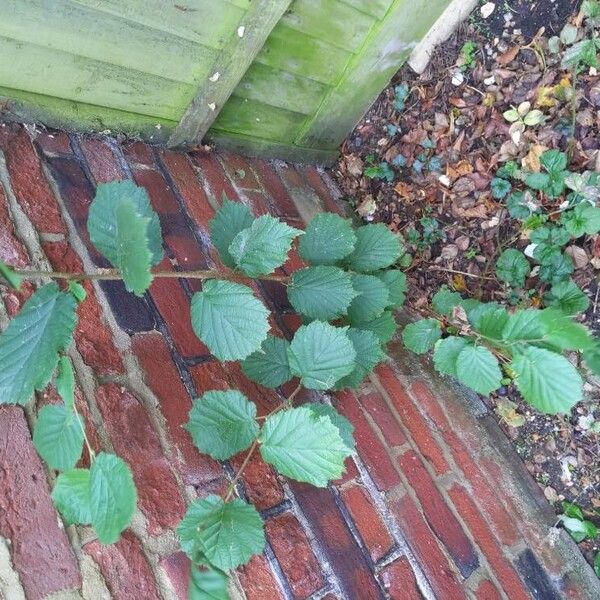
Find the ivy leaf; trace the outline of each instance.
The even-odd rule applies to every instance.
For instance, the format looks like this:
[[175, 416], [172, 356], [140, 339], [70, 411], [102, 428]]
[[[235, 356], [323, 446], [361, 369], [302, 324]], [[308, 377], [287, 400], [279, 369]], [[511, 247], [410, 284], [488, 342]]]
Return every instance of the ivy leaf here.
[[364, 225], [355, 230], [356, 242], [354, 250], [346, 260], [349, 269], [362, 273], [371, 273], [389, 267], [397, 261], [402, 253], [402, 245], [399, 236], [393, 233], [382, 223]]
[[58, 373], [56, 379], [56, 388], [58, 393], [64, 402], [67, 410], [72, 412], [74, 409], [74, 395], [75, 381], [73, 369], [71, 361], [68, 357], [64, 355], [60, 357], [58, 364]]
[[329, 481], [339, 478], [344, 473], [344, 461], [352, 453], [342, 438], [338, 429], [327, 415], [316, 417], [309, 407], [300, 407], [291, 409], [271, 415], [266, 421], [261, 432], [260, 452], [264, 460], [275, 467], [280, 473], [295, 480], [310, 483], [318, 487], [325, 487]]
[[418, 354], [424, 354], [433, 348], [434, 344], [441, 338], [441, 329], [439, 321], [435, 319], [423, 319], [405, 326], [402, 334], [404, 345], [410, 350]]
[[291, 370], [289, 364], [288, 355], [289, 341], [278, 337], [268, 336], [266, 340], [261, 344], [261, 349], [252, 354], [241, 363], [242, 370], [249, 379], [269, 388], [275, 388], [289, 381], [292, 377]]
[[271, 273], [285, 262], [293, 240], [297, 236], [304, 233], [300, 230], [289, 226], [280, 220], [269, 215], [263, 215], [253, 221], [250, 227], [239, 232], [233, 239], [228, 250], [237, 265], [248, 277], [256, 277]]
[[235, 360], [242, 360], [260, 348], [270, 328], [268, 321], [269, 312], [260, 300], [256, 298], [249, 287], [228, 281], [208, 280], [203, 285], [202, 291], [195, 294], [192, 299], [191, 310], [192, 327], [197, 336], [206, 344], [214, 356], [222, 361]]
[[90, 505], [90, 471], [87, 469], [71, 469], [60, 474], [57, 479], [55, 486], [52, 492], [52, 499], [55, 506], [61, 514], [68, 525], [77, 524], [90, 524], [92, 519]]
[[229, 247], [237, 234], [251, 226], [254, 219], [250, 211], [247, 206], [239, 202], [234, 202], [230, 200], [224, 195], [223, 203], [221, 207], [209, 222], [209, 228], [211, 241], [217, 250], [222, 263], [232, 269], [236, 267], [236, 262], [229, 252]]
[[525, 400], [541, 412], [548, 414], [568, 413], [570, 409], [582, 399], [582, 380], [574, 366], [564, 357], [554, 352], [533, 346], [528, 346], [518, 351], [515, 355], [511, 364], [511, 368], [514, 373], [515, 384]]
[[96, 457], [92, 464], [90, 471], [90, 503], [91, 523], [96, 531], [99, 541], [103, 544], [111, 544], [117, 541], [122, 531], [129, 526], [135, 511], [137, 500], [137, 493], [129, 466], [120, 458], [114, 454], [100, 453]]
[[542, 311], [540, 317], [541, 322], [545, 328], [544, 339], [553, 346], [560, 350], [585, 350], [593, 345], [593, 339], [588, 329], [584, 326], [575, 322], [568, 316], [556, 309], [550, 308]]
[[450, 291], [447, 286], [443, 285], [432, 297], [432, 308], [437, 313], [448, 317], [452, 316], [454, 307], [460, 305], [462, 301], [462, 297], [459, 293]]
[[83, 430], [83, 425], [79, 416], [68, 409], [63, 405], [48, 405], [41, 408], [39, 412], [33, 435], [33, 441], [37, 451], [50, 468], [63, 471], [73, 468], [81, 455], [84, 441]]
[[375, 276], [358, 274], [352, 277], [352, 284], [356, 294], [347, 311], [351, 324], [367, 322], [381, 315], [390, 302], [388, 289], [385, 283]]
[[587, 202], [582, 202], [573, 209], [564, 213], [561, 218], [561, 222], [573, 238], [578, 238], [586, 234], [593, 235], [600, 231], [600, 208], [593, 206]]
[[353, 287], [353, 283], [349, 274], [334, 266], [317, 266], [298, 270], [292, 276], [291, 281], [287, 288], [288, 297], [295, 310], [310, 319], [322, 320], [326, 321], [335, 319], [346, 314], [352, 300], [357, 295]]
[[21, 287], [22, 277], [14, 272], [13, 268], [0, 260], [0, 276], [4, 278], [11, 288], [17, 290]]
[[325, 390], [332, 388], [341, 378], [352, 372], [355, 367], [356, 352], [345, 328], [337, 328], [327, 323], [315, 321], [308, 325], [302, 326], [296, 332], [288, 350], [289, 363], [293, 374], [301, 379], [303, 386], [309, 389]]
[[378, 338], [381, 344], [386, 344], [392, 340], [397, 329], [397, 325], [392, 311], [386, 310], [382, 315], [370, 321], [356, 324], [354, 328], [373, 332]]
[[451, 336], [436, 342], [433, 355], [434, 366], [438, 372], [457, 377], [456, 369], [456, 365], [459, 355], [466, 346], [467, 342], [464, 338], [456, 336]]
[[559, 308], [561, 311], [570, 316], [586, 311], [589, 306], [589, 299], [583, 291], [570, 279], [558, 283], [552, 286], [551, 291], [544, 295], [544, 303], [548, 306]]
[[248, 562], [253, 555], [262, 553], [265, 545], [263, 522], [259, 514], [253, 506], [237, 498], [226, 503], [218, 496], [212, 494], [204, 498], [194, 501], [189, 507], [184, 518], [177, 528], [182, 550], [189, 556], [193, 563], [198, 563], [198, 556], [203, 557], [213, 566], [225, 571], [235, 568]]
[[458, 355], [456, 363], [456, 376], [459, 381], [482, 395], [487, 395], [501, 386], [502, 380], [502, 374], [497, 359], [487, 348], [480, 346], [467, 345]]
[[91, 241], [102, 255], [121, 271], [127, 290], [141, 296], [149, 286], [152, 280], [150, 267], [163, 259], [162, 238], [158, 216], [151, 206], [146, 191], [130, 180], [99, 184], [94, 199], [90, 206], [87, 226]]
[[354, 427], [350, 421], [344, 416], [339, 413], [335, 408], [327, 404], [313, 403], [308, 403], [302, 406], [308, 408], [314, 416], [312, 417], [316, 420], [323, 416], [329, 417], [334, 426], [338, 429], [339, 434], [349, 451], [353, 453], [355, 446], [355, 441], [353, 435], [354, 431]]
[[385, 358], [385, 355], [381, 348], [379, 340], [373, 332], [354, 328], [349, 328], [346, 332], [351, 341], [356, 353], [356, 364], [354, 370], [349, 374], [339, 380], [335, 385], [335, 389], [339, 390], [346, 388], [357, 388], [369, 373], [371, 373], [375, 366]]
[[195, 444], [200, 451], [218, 460], [227, 460], [239, 452], [248, 448], [256, 437], [259, 429], [256, 419], [256, 406], [252, 403], [240, 392], [236, 390], [210, 391], [203, 394], [201, 398], [194, 401], [189, 417], [189, 421], [184, 427], [190, 434]]
[[332, 213], [320, 213], [311, 220], [306, 229], [305, 234], [300, 238], [299, 247], [299, 255], [306, 261], [314, 265], [332, 265], [347, 257], [353, 250], [357, 240], [350, 221]]
[[522, 252], [518, 250], [510, 248], [503, 251], [496, 264], [496, 274], [499, 279], [513, 287], [520, 288], [524, 287], [525, 281], [531, 270], [530, 263]]
[[190, 573], [188, 600], [229, 600], [228, 586], [229, 580], [228, 575], [219, 569], [211, 568], [205, 568], [200, 570], [192, 566]]
[[20, 312], [10, 323], [0, 338], [0, 403], [14, 403], [25, 404], [30, 398], [35, 390], [41, 390], [47, 385], [58, 362], [58, 352], [65, 350], [70, 343], [76, 322], [76, 302], [72, 295], [60, 291], [56, 283], [50, 283], [37, 290], [25, 304]]
[[377, 276], [386, 286], [388, 290], [388, 294], [389, 298], [388, 307], [397, 308], [403, 305], [406, 297], [405, 294], [407, 290], [407, 281], [405, 273], [396, 269], [391, 269], [378, 274]]

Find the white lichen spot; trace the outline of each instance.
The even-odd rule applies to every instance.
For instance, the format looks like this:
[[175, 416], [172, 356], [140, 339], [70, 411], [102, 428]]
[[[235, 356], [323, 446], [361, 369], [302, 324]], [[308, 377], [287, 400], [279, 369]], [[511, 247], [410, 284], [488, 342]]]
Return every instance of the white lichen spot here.
[[213, 101], [212, 103], [208, 103], [208, 107], [209, 107], [211, 111], [215, 111], [216, 109], [216, 105]]
[[239, 28], [238, 26], [237, 33], [238, 37], [243, 38], [243, 37], [245, 33], [245, 26], [240, 26]]
[[209, 76], [209, 81], [214, 82], [218, 81], [219, 77], [220, 79], [220, 74], [217, 70], [210, 78]]

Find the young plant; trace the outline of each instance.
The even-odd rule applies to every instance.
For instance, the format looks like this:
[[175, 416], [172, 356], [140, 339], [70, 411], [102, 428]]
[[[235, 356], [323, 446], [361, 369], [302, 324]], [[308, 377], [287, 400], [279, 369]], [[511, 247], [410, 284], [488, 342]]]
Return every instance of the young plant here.
[[[225, 199], [210, 224], [210, 236], [225, 269], [179, 272], [176, 277], [203, 280], [202, 290], [191, 298], [192, 329], [219, 361], [239, 361], [246, 376], [261, 385], [278, 390], [293, 383], [293, 389], [270, 413], [257, 416], [257, 406], [237, 389], [208, 391], [194, 401], [186, 428], [199, 450], [223, 462], [244, 451], [245, 456], [223, 497], [211, 495], [193, 502], [177, 529], [181, 546], [194, 564], [190, 581], [190, 597], [227, 598], [228, 571], [248, 562], [253, 555], [262, 552], [265, 544], [262, 518], [253, 506], [239, 496], [238, 481], [256, 451], [283, 476], [322, 487], [343, 474], [345, 459], [354, 452], [353, 426], [329, 404], [309, 403], [295, 408], [294, 401], [302, 387], [313, 390], [334, 390], [357, 387], [385, 356], [384, 347], [397, 330], [392, 310], [403, 303], [407, 278], [394, 266], [403, 253], [400, 239], [381, 223], [353, 229], [350, 222], [335, 214], [323, 213], [315, 217], [303, 232], [267, 215], [255, 219], [245, 205]], [[129, 466], [115, 454], [95, 453], [86, 440], [84, 427], [74, 404], [74, 371], [66, 355], [77, 320], [76, 309], [84, 294], [79, 282], [87, 279], [122, 280], [129, 291], [141, 297], [155, 278], [175, 276], [152, 268], [163, 259], [161, 226], [144, 189], [128, 181], [100, 185], [89, 211], [88, 232], [93, 245], [115, 267], [90, 273], [62, 273], [16, 270], [0, 262], [0, 273], [9, 285], [18, 287], [23, 278], [49, 277], [70, 282], [64, 292], [53, 282], [38, 289], [0, 337], [0, 403], [26, 403], [49, 383], [57, 369], [55, 384], [65, 404], [42, 407], [34, 431], [34, 444], [50, 468], [60, 472], [51, 497], [67, 523], [92, 525], [101, 543], [114, 543], [130, 523], [136, 508], [136, 492]], [[306, 320], [290, 340], [270, 334], [269, 311], [249, 286], [257, 278], [285, 284], [290, 303]], [[299, 237], [298, 252], [308, 266], [289, 276], [275, 272], [285, 263], [292, 244]], [[88, 469], [74, 468], [86, 443], [92, 466]]]
[[573, 539], [578, 543], [586, 539], [595, 539], [600, 533], [600, 531], [594, 523], [586, 519], [580, 507], [573, 503], [565, 502], [562, 503], [563, 511], [559, 518], [565, 528]]
[[460, 56], [459, 55], [458, 65], [462, 71], [466, 71], [472, 69], [475, 65], [477, 48], [477, 44], [474, 42], [469, 40], [464, 43], [461, 49]]
[[505, 120], [512, 124], [509, 129], [509, 133], [513, 141], [516, 145], [520, 144], [522, 136], [527, 127], [531, 127], [542, 124], [546, 118], [540, 110], [531, 108], [531, 103], [526, 101], [522, 103], [517, 107], [513, 107], [503, 113]]
[[389, 183], [393, 182], [395, 178], [395, 174], [393, 170], [385, 160], [376, 164], [374, 155], [369, 155], [365, 158], [368, 166], [363, 171], [364, 176], [373, 179], [383, 179]]

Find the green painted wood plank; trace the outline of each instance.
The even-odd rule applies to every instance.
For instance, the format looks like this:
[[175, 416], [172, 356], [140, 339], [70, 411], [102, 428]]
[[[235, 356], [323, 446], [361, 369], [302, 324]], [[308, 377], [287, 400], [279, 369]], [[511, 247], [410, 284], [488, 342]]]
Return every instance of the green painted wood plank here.
[[328, 93], [314, 118], [306, 123], [303, 131], [296, 140], [299, 145], [304, 146], [324, 148], [336, 147], [352, 129], [375, 100], [416, 44], [427, 32], [448, 5], [451, 0], [395, 0], [386, 18], [374, 27], [359, 54], [352, 58], [337, 85]]
[[220, 149], [224, 149], [237, 154], [266, 159], [278, 159], [298, 163], [315, 164], [325, 166], [332, 166], [337, 159], [339, 154], [337, 150], [323, 150], [312, 148], [306, 148], [270, 140], [266, 140], [255, 137], [219, 131], [211, 129], [205, 138], [208, 143]]
[[341, 72], [352, 55], [348, 52], [289, 28], [280, 23], [274, 30], [256, 58], [256, 62], [301, 76], [326, 84], [331, 84], [337, 81]]
[[288, 142], [296, 137], [306, 119], [306, 115], [301, 114], [235, 96], [232, 95], [214, 123], [214, 129], [224, 131], [238, 133], [281, 142]]
[[250, 0], [235, 0], [235, 2], [225, 2], [221, 0], [73, 0], [77, 3], [96, 10], [122, 17], [131, 21], [190, 40], [197, 43], [218, 49], [222, 48], [229, 40], [231, 32], [236, 30], [247, 10], [251, 5]]
[[167, 119], [177, 119], [193, 95], [194, 87], [146, 74], [59, 51], [20, 42], [0, 36], [0, 86], [111, 108]]
[[242, 21], [242, 28], [235, 31], [210, 70], [213, 75], [203, 82], [185, 112], [177, 128], [169, 142], [171, 146], [188, 145], [200, 141], [215, 119], [218, 113], [225, 104], [260, 50], [271, 32], [289, 5], [291, 0], [254, 0]]
[[254, 63], [249, 69], [235, 91], [235, 95], [241, 98], [252, 100], [277, 107], [312, 116], [318, 108], [327, 90], [327, 86], [318, 82], [283, 71], [276, 70], [259, 63]]
[[383, 18], [392, 4], [392, 0], [340, 0], [345, 4], [349, 5], [363, 12], [381, 19]]
[[24, 42], [32, 42], [39, 45], [123, 67], [194, 85], [207, 76], [207, 70], [218, 55], [216, 50], [116, 16], [85, 7], [72, 0], [55, 0], [50, 4], [45, 0], [0, 0], [0, 10], [7, 10], [9, 16], [0, 20], [0, 35]]
[[156, 143], [164, 143], [175, 127], [177, 122], [81, 103], [23, 91], [0, 87], [0, 101], [3, 105], [2, 119], [28, 123], [41, 123], [54, 128], [85, 133], [103, 132], [118, 133]]
[[295, 0], [289, 10], [281, 20], [281, 23], [293, 29], [304, 33], [319, 40], [353, 53], [360, 48], [376, 19], [340, 2], [333, 0], [326, 1], [320, 0]]

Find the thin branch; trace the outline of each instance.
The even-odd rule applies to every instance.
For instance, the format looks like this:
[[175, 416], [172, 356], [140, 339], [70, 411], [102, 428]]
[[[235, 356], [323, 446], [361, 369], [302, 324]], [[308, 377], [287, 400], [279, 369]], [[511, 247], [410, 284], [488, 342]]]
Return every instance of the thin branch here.
[[463, 271], [455, 270], [435, 265], [431, 265], [427, 268], [434, 270], [442, 271], [455, 274], [459, 274], [465, 276], [473, 278], [493, 281], [496, 279], [492, 277], [488, 277], [481, 275], [474, 274]]

